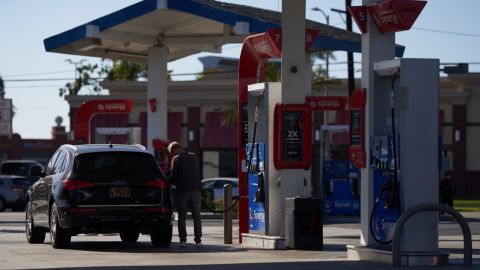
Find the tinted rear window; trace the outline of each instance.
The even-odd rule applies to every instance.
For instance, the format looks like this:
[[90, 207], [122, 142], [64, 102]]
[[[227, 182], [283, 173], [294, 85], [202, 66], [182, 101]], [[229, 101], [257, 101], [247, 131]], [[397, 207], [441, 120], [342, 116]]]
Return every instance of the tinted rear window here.
[[91, 153], [79, 155], [75, 158], [73, 172], [77, 174], [89, 174], [103, 176], [139, 176], [162, 177], [162, 175], [156, 162], [151, 155], [142, 153], [122, 152], [106, 152], [104, 153]]

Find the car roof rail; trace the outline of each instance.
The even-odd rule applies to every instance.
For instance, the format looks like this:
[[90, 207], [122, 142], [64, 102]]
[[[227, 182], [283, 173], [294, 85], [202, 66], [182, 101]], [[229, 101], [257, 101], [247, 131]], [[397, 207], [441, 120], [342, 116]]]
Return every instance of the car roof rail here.
[[136, 143], [130, 145], [133, 146], [143, 150], [146, 150], [146, 147], [140, 144]]

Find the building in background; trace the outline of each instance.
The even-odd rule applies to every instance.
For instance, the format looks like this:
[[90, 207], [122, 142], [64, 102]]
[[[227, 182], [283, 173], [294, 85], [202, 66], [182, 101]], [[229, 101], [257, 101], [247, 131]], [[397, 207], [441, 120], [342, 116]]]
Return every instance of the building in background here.
[[[237, 177], [237, 156], [236, 152], [237, 132], [236, 113], [237, 99], [237, 59], [208, 56], [199, 59], [204, 66], [204, 73], [194, 81], [173, 81], [168, 84], [168, 139], [178, 141], [200, 157], [202, 162], [202, 172], [204, 178], [223, 176]], [[480, 197], [480, 73], [470, 73], [464, 70], [445, 70], [448, 74], [440, 79], [440, 110], [439, 115], [442, 156], [439, 160], [443, 172], [451, 170], [457, 189], [456, 195], [460, 197]], [[131, 99], [134, 103], [132, 111], [127, 115], [95, 115], [91, 121], [92, 130], [98, 127], [140, 127], [142, 134], [142, 144], [146, 144], [147, 112], [147, 83], [139, 81], [104, 81], [101, 85], [111, 93], [107, 96], [68, 96], [64, 97], [71, 107], [70, 125], [74, 131], [73, 115], [83, 102], [94, 99]], [[60, 123], [52, 129], [52, 140], [22, 139], [18, 133], [9, 138], [0, 136], [0, 159], [35, 159], [44, 163], [58, 146], [67, 142], [67, 133]], [[327, 86], [315, 85], [311, 88], [313, 95], [324, 95], [326, 89], [330, 96], [348, 96], [347, 79], [339, 79], [337, 84]], [[348, 134], [337, 134], [332, 136], [331, 159], [343, 159], [347, 157]], [[319, 164], [320, 142], [318, 136], [313, 136], [312, 182], [320, 182]], [[328, 112], [327, 118], [328, 124], [348, 124], [348, 112]], [[313, 118], [313, 132], [320, 130], [324, 117], [322, 112], [315, 112]], [[94, 142], [95, 134], [89, 134]]]

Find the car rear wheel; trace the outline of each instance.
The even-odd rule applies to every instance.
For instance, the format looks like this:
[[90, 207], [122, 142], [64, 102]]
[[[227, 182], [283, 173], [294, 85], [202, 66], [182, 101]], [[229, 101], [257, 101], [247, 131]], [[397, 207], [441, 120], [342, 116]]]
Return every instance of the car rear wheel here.
[[0, 197], [0, 212], [3, 212], [5, 210], [6, 206], [6, 202], [4, 198]]
[[51, 243], [52, 247], [57, 249], [68, 248], [70, 244], [71, 240], [71, 235], [64, 229], [59, 225], [58, 218], [58, 209], [55, 203], [52, 206], [50, 214], [50, 233]]
[[122, 232], [121, 234], [120, 232], [120, 237], [123, 243], [133, 243], [137, 242], [137, 241], [139, 237], [139, 233], [137, 232]]
[[32, 244], [37, 243], [43, 243], [45, 239], [45, 235], [46, 235], [45, 231], [35, 227], [33, 220], [33, 215], [32, 213], [33, 211], [30, 200], [27, 204], [26, 211], [25, 220], [26, 230], [26, 234], [27, 242]]
[[151, 241], [154, 247], [167, 247], [171, 244], [172, 234], [172, 225], [169, 223], [162, 223], [157, 226], [157, 227], [153, 228], [151, 234], [150, 233]]

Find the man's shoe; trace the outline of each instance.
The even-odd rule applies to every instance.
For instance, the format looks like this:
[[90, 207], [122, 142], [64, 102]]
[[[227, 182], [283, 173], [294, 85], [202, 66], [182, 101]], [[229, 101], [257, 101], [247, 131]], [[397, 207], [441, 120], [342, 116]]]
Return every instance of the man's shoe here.
[[180, 242], [180, 247], [185, 248], [187, 247], [187, 243], [185, 242]]
[[199, 248], [203, 247], [203, 244], [200, 242], [198, 242], [195, 244], [197, 248]]

